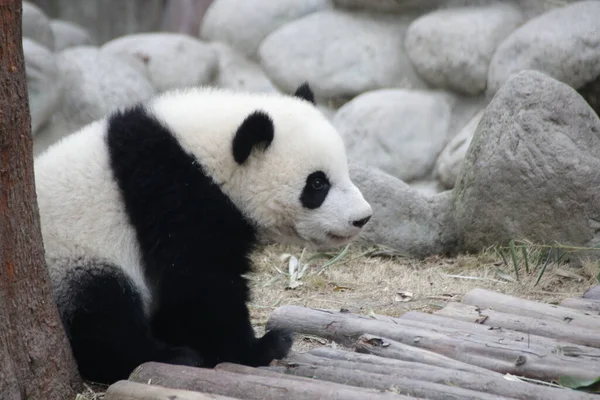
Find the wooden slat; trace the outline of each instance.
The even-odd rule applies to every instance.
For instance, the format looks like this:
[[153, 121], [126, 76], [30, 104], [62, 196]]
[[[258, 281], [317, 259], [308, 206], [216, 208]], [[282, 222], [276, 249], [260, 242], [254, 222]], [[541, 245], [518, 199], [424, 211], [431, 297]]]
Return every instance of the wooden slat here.
[[[267, 328], [282, 328], [301, 333], [310, 334], [328, 338], [343, 343], [350, 343], [358, 337], [366, 333], [400, 342], [403, 348], [399, 353], [403, 353], [408, 346], [428, 350], [461, 362], [503, 373], [510, 373], [543, 380], [553, 380], [564, 375], [569, 375], [587, 379], [594, 379], [597, 375], [595, 369], [598, 364], [588, 365], [585, 360], [577, 359], [571, 360], [563, 359], [552, 353], [552, 349], [543, 352], [512, 348], [489, 340], [487, 336], [450, 330], [433, 325], [416, 324], [400, 319], [395, 323], [350, 317], [347, 313], [334, 313], [294, 306], [283, 306], [273, 312], [267, 324]], [[383, 353], [390, 353], [386, 348]]]
[[[449, 303], [446, 307], [435, 312], [436, 315], [443, 316], [456, 321], [455, 327], [465, 328], [466, 321], [476, 322], [483, 327], [479, 329], [489, 330], [489, 334], [501, 336], [505, 334], [505, 330], [517, 331], [524, 334], [523, 341], [530, 343], [552, 345], [552, 342], [548, 343], [539, 338], [541, 337], [550, 338], [561, 342], [553, 342], [559, 347], [578, 347], [578, 356], [586, 354], [600, 361], [600, 331], [577, 327], [573, 327], [560, 323], [504, 313], [490, 309], [481, 309], [477, 307], [461, 303]], [[411, 318], [413, 314], [406, 313], [402, 318]], [[453, 325], [449, 321], [447, 325]], [[489, 329], [491, 328], [503, 328], [501, 329]]]
[[236, 400], [235, 398], [205, 393], [193, 392], [140, 383], [128, 381], [118, 381], [108, 388], [103, 398], [105, 400]]
[[463, 303], [477, 306], [482, 309], [487, 308], [506, 313], [540, 319], [557, 323], [561, 323], [568, 326], [585, 328], [595, 330], [600, 330], [600, 316], [592, 316], [580, 311], [564, 307], [532, 301], [483, 289], [473, 289], [464, 295], [462, 301]]
[[259, 372], [253, 373], [235, 373], [227, 371], [165, 364], [151, 362], [143, 364], [132, 373], [129, 380], [141, 383], [151, 382], [157, 385], [171, 388], [203, 392], [252, 400], [311, 400], [315, 399], [350, 400], [362, 400], [366, 399], [381, 400], [409, 400], [409, 398], [392, 393], [384, 393], [364, 388], [353, 387], [329, 382], [297, 377], [292, 378], [284, 374], [277, 373], [273, 376], [265, 376]]
[[[320, 348], [304, 354], [292, 353], [283, 361], [275, 363], [273, 368], [278, 368], [288, 373], [306, 376], [312, 374], [320, 379], [325, 379], [321, 369], [312, 370], [307, 367], [327, 367], [331, 369], [330, 374], [337, 374], [343, 370], [350, 370], [361, 377], [364, 372], [386, 375], [390, 377], [392, 382], [396, 382], [397, 376], [405, 379], [437, 383], [521, 400], [594, 400], [597, 396], [570, 390], [548, 387], [520, 381], [512, 381], [499, 374], [491, 375], [460, 371], [423, 364], [390, 359], [364, 354], [326, 348]], [[318, 356], [313, 353], [321, 354], [325, 356]], [[345, 375], [334, 375], [334, 380], [338, 376]], [[363, 384], [359, 381], [354, 381], [358, 384]]]

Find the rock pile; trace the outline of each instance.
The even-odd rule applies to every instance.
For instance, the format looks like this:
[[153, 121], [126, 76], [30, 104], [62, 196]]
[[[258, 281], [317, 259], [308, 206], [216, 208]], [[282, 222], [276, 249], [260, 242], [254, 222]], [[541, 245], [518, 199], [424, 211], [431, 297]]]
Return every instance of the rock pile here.
[[[97, 10], [98, 28], [85, 19], [91, 5], [66, 6], [67, 1], [58, 1], [51, 18], [34, 4], [24, 2], [23, 29], [35, 149], [36, 154], [61, 137], [108, 112], [174, 88], [203, 85], [264, 92], [290, 92], [306, 80], [312, 85], [320, 107], [344, 137], [356, 176], [368, 198], [374, 202], [376, 214], [364, 238], [421, 256], [448, 251], [477, 250], [492, 243], [521, 238], [586, 245], [599, 241], [600, 217], [594, 209], [597, 155], [591, 146], [596, 145], [600, 92], [600, 1], [544, 0], [254, 0], [196, 0], [204, 16], [195, 35], [157, 31], [164, 5], [154, 0], [148, 3], [148, 18], [109, 30], [108, 11]], [[142, 5], [138, 0], [114, 5], [119, 21]], [[35, 2], [48, 11], [46, 0]]]

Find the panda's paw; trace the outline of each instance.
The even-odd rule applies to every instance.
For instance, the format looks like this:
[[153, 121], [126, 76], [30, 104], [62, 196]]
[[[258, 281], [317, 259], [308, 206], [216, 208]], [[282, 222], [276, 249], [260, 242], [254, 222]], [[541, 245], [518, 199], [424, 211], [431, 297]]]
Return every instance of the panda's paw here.
[[269, 365], [270, 362], [275, 359], [283, 359], [289, 352], [293, 343], [292, 333], [285, 330], [275, 329], [267, 332], [263, 337], [259, 339], [257, 344], [256, 363], [259, 366]]
[[191, 366], [196, 367], [200, 367], [204, 365], [204, 360], [197, 352], [190, 348], [186, 347], [170, 347], [160, 352], [159, 361], [169, 364]]

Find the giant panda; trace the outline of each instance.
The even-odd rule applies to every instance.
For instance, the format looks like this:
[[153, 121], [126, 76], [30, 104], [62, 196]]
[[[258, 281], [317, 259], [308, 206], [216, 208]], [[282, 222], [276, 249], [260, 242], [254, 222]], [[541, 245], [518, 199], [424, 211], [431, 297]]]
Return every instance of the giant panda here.
[[95, 382], [110, 383], [127, 377], [138, 364], [153, 361], [209, 368], [224, 360], [252, 366], [268, 365], [271, 360], [285, 357], [292, 344], [290, 332], [273, 330], [256, 339], [248, 315], [249, 286], [244, 275], [251, 270], [250, 253], [263, 241], [300, 244], [318, 249], [339, 247], [355, 239], [372, 214], [372, 209], [349, 177], [345, 147], [339, 134], [314, 105], [314, 96], [306, 83], [292, 95], [243, 93], [207, 88], [188, 88], [165, 93], [145, 103], [119, 110], [62, 139], [35, 159], [35, 180], [46, 259], [55, 298], [82, 377]]

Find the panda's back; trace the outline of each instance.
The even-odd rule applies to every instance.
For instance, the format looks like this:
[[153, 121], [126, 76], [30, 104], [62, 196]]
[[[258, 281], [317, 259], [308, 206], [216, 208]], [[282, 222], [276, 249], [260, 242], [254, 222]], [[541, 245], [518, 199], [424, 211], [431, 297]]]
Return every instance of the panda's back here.
[[80, 267], [94, 260], [102, 260], [119, 267], [131, 278], [142, 294], [148, 294], [142, 270], [139, 251], [135, 231], [128, 221], [127, 215], [116, 183], [111, 170], [109, 154], [106, 143], [106, 120], [100, 120], [67, 137], [36, 158], [35, 163], [36, 190], [47, 262], [53, 276], [60, 276], [62, 272], [74, 266]]

